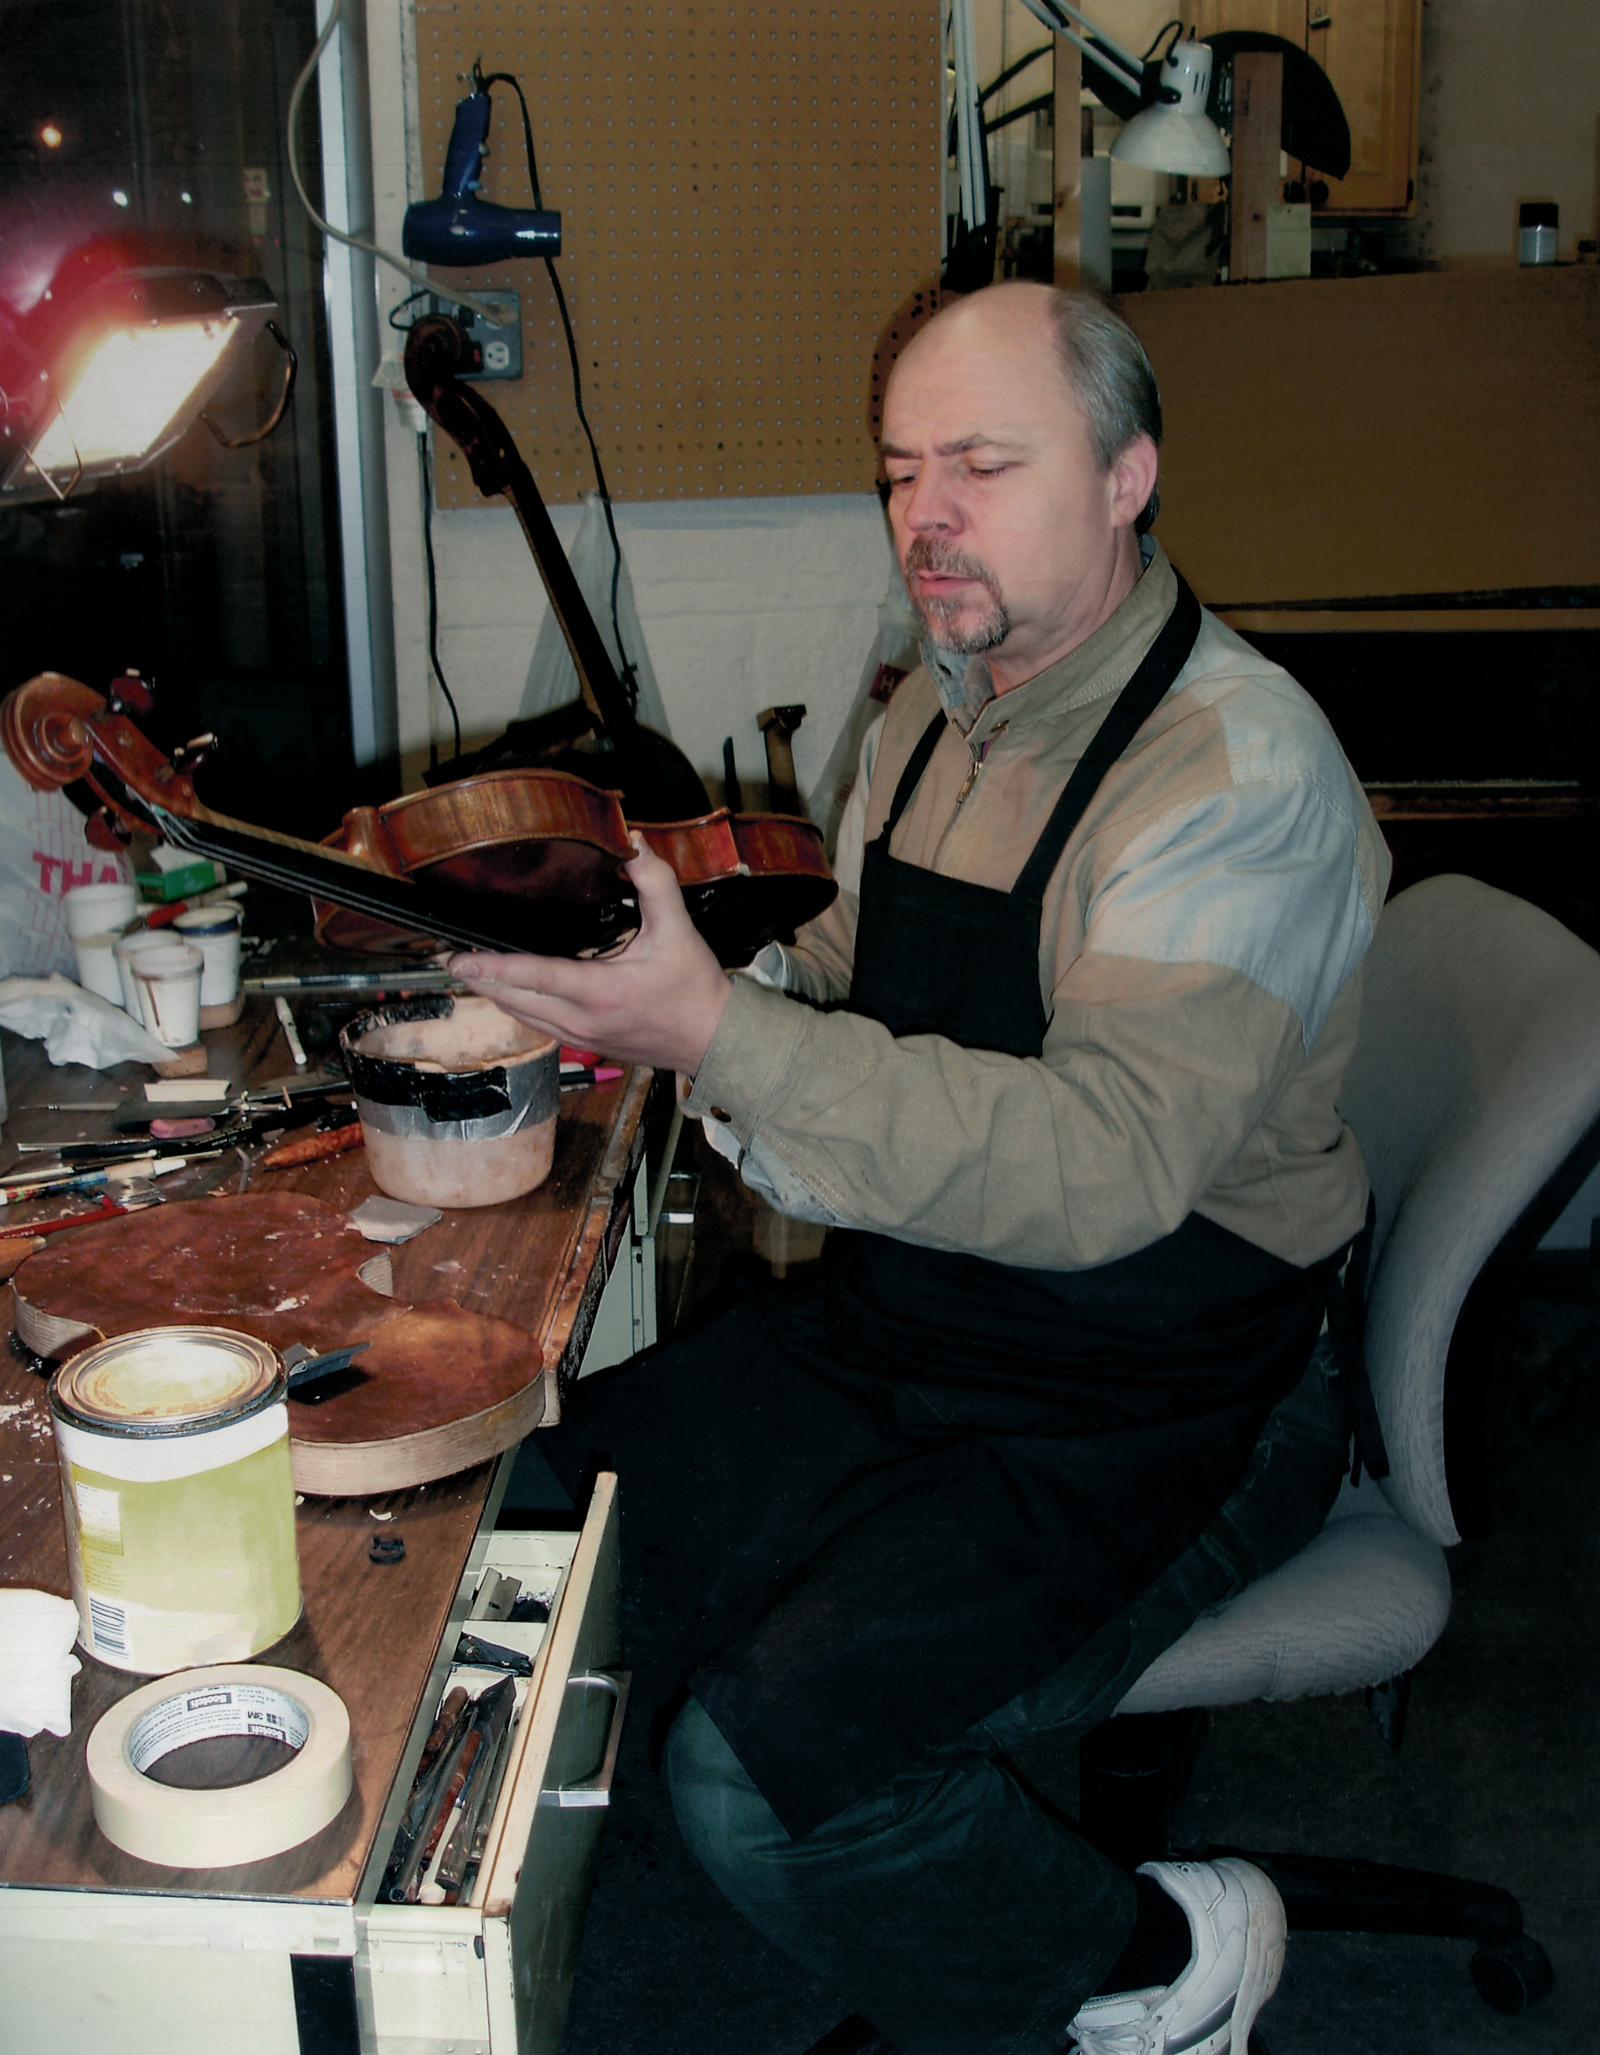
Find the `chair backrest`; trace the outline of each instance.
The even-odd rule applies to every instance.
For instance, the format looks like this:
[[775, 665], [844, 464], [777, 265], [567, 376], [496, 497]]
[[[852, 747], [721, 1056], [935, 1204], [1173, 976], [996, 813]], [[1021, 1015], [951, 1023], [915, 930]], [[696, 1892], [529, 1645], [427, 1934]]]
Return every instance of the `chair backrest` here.
[[1444, 1373], [1452, 1332], [1469, 1287], [1495, 1248], [1600, 1115], [1600, 956], [1552, 918], [1522, 901], [1463, 876], [1439, 876], [1408, 889], [1385, 908], [1366, 967], [1360, 1042], [1341, 1093], [1341, 1106], [1360, 1143], [1377, 1199], [1377, 1224], [1369, 1291], [1367, 1361], [1391, 1462], [1386, 1492], [1400, 1514], [1443, 1546], [1458, 1541], [1445, 1470]]

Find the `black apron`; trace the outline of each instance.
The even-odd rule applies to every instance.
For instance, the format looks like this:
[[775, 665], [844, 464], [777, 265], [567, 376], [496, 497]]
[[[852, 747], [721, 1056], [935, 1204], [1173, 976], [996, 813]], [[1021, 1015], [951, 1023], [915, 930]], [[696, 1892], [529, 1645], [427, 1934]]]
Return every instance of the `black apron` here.
[[[827, 1379], [876, 1410], [876, 1459], [855, 1462], [773, 1557], [774, 1582], [691, 1679], [694, 1692], [790, 1832], [801, 1835], [1049, 1674], [1187, 1547], [1228, 1497], [1271, 1410], [1301, 1376], [1321, 1326], [1334, 1258], [1302, 1270], [1192, 1213], [1177, 1230], [1131, 1255], [1088, 1269], [1049, 1272], [852, 1231], [834, 1234], [826, 1290]], [[1042, 904], [1049, 880], [1104, 775], [1170, 688], [1195, 644], [1201, 610], [1181, 577], [1174, 612], [1095, 734], [1010, 893], [941, 876], [893, 857], [890, 837], [948, 724], [938, 713], [906, 765], [881, 836], [865, 851], [851, 1008], [881, 1021], [898, 1037], [928, 1033], [1020, 1057], [1041, 1055], [1048, 1019], [1038, 986]]]

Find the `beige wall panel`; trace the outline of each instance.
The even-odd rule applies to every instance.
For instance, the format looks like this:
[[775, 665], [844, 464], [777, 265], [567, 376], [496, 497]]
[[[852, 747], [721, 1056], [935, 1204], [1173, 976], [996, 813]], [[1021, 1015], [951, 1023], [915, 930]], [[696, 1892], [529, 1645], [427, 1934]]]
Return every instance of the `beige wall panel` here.
[[[473, 62], [518, 74], [530, 101], [543, 200], [563, 213], [561, 277], [578, 337], [586, 404], [614, 495], [629, 500], [868, 490], [875, 479], [875, 400], [887, 362], [933, 304], [941, 249], [939, 15], [929, 0], [877, 0], [871, 5], [632, 4], [546, 0], [418, 0], [416, 19], [423, 155], [429, 187], [436, 189], [456, 103]], [[575, 500], [594, 482], [573, 407], [566, 349], [543, 266], [525, 263], [485, 272], [437, 273], [441, 283], [514, 285], [523, 293], [525, 372], [520, 381], [487, 386], [549, 501]], [[529, 204], [520, 116], [510, 89], [499, 87], [483, 193], [505, 205]], [[436, 492], [442, 507], [481, 504], [459, 455], [440, 437]]]
[[1122, 302], [1152, 356], [1167, 411], [1159, 536], [1206, 603], [1228, 605], [1600, 582], [1600, 268], [1573, 268], [1242, 285], [1207, 291], [1145, 293]]

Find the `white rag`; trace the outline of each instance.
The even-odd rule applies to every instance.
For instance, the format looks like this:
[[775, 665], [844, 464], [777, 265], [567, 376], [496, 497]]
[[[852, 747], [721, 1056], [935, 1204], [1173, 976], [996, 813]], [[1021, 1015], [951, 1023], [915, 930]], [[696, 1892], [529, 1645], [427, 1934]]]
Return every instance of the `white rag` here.
[[169, 1062], [174, 1053], [123, 1010], [58, 973], [43, 979], [15, 977], [0, 979], [0, 1025], [28, 1038], [44, 1040], [50, 1062], [107, 1068], [130, 1060], [154, 1065]]
[[73, 1601], [28, 1588], [0, 1588], [0, 1728], [29, 1738], [44, 1729], [63, 1737], [71, 1730], [71, 1680], [83, 1666], [71, 1652], [79, 1627], [79, 1614]]

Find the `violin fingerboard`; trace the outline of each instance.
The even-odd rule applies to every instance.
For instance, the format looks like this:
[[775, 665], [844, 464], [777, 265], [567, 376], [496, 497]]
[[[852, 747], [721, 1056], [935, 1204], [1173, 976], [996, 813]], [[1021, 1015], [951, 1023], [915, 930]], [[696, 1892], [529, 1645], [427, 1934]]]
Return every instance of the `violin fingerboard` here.
[[480, 896], [450, 885], [391, 877], [307, 848], [285, 846], [239, 829], [172, 816], [153, 808], [164, 835], [179, 848], [225, 863], [246, 876], [304, 893], [465, 949], [575, 956], [603, 949], [627, 938], [637, 928], [636, 901], [621, 890], [614, 901], [584, 909], [581, 924], [558, 907]]

